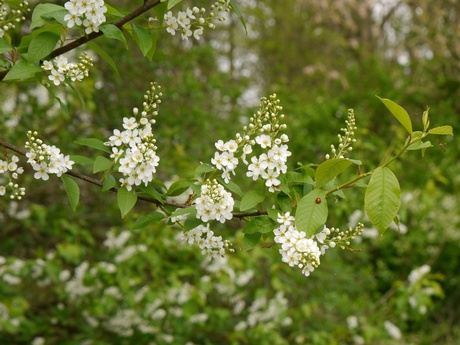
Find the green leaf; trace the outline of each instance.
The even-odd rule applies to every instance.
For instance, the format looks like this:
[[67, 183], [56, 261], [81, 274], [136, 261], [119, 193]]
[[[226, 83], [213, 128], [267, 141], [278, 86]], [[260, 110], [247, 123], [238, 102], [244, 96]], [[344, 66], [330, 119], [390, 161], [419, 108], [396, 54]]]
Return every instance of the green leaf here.
[[2, 54], [6, 52], [11, 51], [13, 48], [2, 38], [0, 38], [0, 54]]
[[241, 210], [239, 211], [246, 211], [254, 207], [260, 203], [266, 198], [258, 192], [254, 190], [249, 190], [243, 197], [241, 200], [239, 209]]
[[348, 168], [353, 162], [347, 159], [343, 158], [335, 158], [327, 160], [320, 164], [316, 170], [315, 174], [315, 178], [316, 182], [315, 188], [320, 188], [326, 184]]
[[160, 27], [163, 23], [164, 19], [164, 15], [166, 14], [167, 10], [167, 4], [163, 2], [154, 7], [159, 23]]
[[129, 191], [124, 187], [118, 189], [117, 196], [118, 204], [121, 214], [122, 218], [124, 218], [129, 211], [133, 208], [137, 201], [137, 196], [134, 190]]
[[169, 196], [176, 196], [180, 195], [189, 189], [191, 184], [192, 184], [196, 181], [193, 180], [181, 180], [173, 183], [169, 188], [167, 192], [168, 197]]
[[70, 158], [73, 161], [77, 164], [94, 164], [94, 160], [91, 159], [87, 157], [79, 155], [71, 155]]
[[66, 11], [66, 9], [62, 6], [48, 3], [46, 4], [39, 4], [35, 7], [32, 15], [30, 29], [33, 30], [34, 28], [42, 26], [47, 23], [46, 17], [52, 17], [54, 12]]
[[292, 210], [292, 202], [289, 196], [283, 193], [279, 193], [277, 197], [277, 202], [280, 207], [281, 211], [285, 213], [286, 212], [291, 212]]
[[62, 174], [61, 179], [63, 181], [64, 187], [65, 190], [69, 200], [71, 206], [73, 210], [74, 212], [78, 206], [80, 194], [80, 190], [78, 185], [74, 179], [67, 175], [63, 175]]
[[180, 3], [181, 2], [184, 0], [170, 0], [168, 1], [168, 5], [167, 9], [169, 10]]
[[390, 111], [393, 115], [401, 124], [406, 130], [410, 135], [412, 132], [412, 124], [409, 115], [406, 110], [396, 103], [388, 99], [382, 98], [378, 97]]
[[246, 233], [244, 236], [243, 243], [243, 250], [246, 251], [247, 251], [254, 248], [259, 242], [261, 237], [261, 233], [257, 232], [256, 233], [250, 234]]
[[268, 233], [272, 231], [275, 227], [275, 222], [267, 216], [261, 216], [253, 218], [249, 223], [248, 222], [242, 231], [243, 233], [248, 234], [253, 234], [257, 232], [262, 233]]
[[105, 60], [112, 68], [115, 72], [117, 76], [120, 76], [119, 72], [114, 61], [108, 53], [106, 52], [100, 47], [93, 42], [88, 42], [85, 44], [97, 54]]
[[110, 174], [106, 174], [105, 177], [102, 188], [102, 191], [106, 191], [111, 189], [111, 188], [115, 187], [116, 183], [116, 180], [114, 176]]
[[76, 144], [86, 146], [102, 151], [109, 153], [111, 153], [111, 152], [108, 147], [103, 144], [105, 143], [100, 140], [95, 138], [84, 138], [75, 141]]
[[132, 24], [134, 31], [134, 38], [137, 44], [144, 56], [146, 56], [152, 47], [153, 42], [151, 37], [148, 31], [146, 31], [143, 27], [133, 24]]
[[83, 109], [87, 108], [86, 107], [86, 104], [84, 98], [80, 92], [74, 87], [73, 83], [68, 80], [65, 81], [65, 82], [72, 90], [77, 96], [79, 99], [81, 103]]
[[145, 214], [144, 214], [138, 218], [134, 224], [131, 229], [135, 230], [143, 228], [151, 223], [157, 222], [165, 218], [164, 214], [157, 212], [150, 212]]
[[158, 201], [162, 204], [164, 204], [164, 199], [161, 193], [156, 190], [152, 185], [148, 185], [147, 187], [140, 187], [141, 191], [154, 199]]
[[196, 208], [194, 207], [188, 207], [186, 208], [179, 208], [175, 210], [175, 211], [171, 213], [171, 217], [176, 217], [184, 214], [188, 214], [192, 212], [195, 212], [196, 215]]
[[365, 210], [371, 222], [378, 230], [382, 234], [389, 226], [397, 214], [400, 206], [400, 188], [399, 183], [396, 177], [390, 169], [386, 167], [378, 167], [373, 173], [366, 191], [364, 203], [365, 205]]
[[278, 214], [283, 213], [280, 210], [271, 208], [272, 209], [268, 209], [267, 212], [269, 217], [276, 222], [277, 222], [278, 216]]
[[429, 127], [430, 122], [429, 115], [429, 106], [426, 111], [423, 112], [422, 118], [422, 122], [424, 129], [422, 130], [426, 132]]
[[94, 162], [93, 171], [93, 173], [95, 173], [107, 170], [111, 168], [113, 164], [113, 161], [108, 159], [107, 158], [102, 156], [97, 156]]
[[187, 217], [184, 223], [184, 231], [188, 231], [193, 229], [202, 224], [203, 224], [203, 221], [202, 220], [197, 218], [196, 216], [196, 212], [191, 212]]
[[35, 64], [22, 61], [20, 61], [12, 67], [3, 80], [4, 81], [11, 81], [24, 80], [33, 78], [38, 73], [44, 71], [40, 67]]
[[418, 141], [414, 143], [407, 147], [407, 150], [414, 150], [425, 149], [433, 146], [430, 141], [422, 142], [423, 141]]
[[326, 222], [328, 214], [328, 209], [325, 191], [318, 189], [314, 189], [300, 200], [298, 204], [295, 218], [296, 230], [305, 232], [307, 238], [313, 236], [318, 228]]
[[201, 163], [196, 169], [194, 175], [196, 177], [200, 177], [206, 174], [207, 173], [213, 172], [216, 169], [214, 168], [208, 164], [204, 163]]
[[225, 181], [221, 178], [216, 179], [226, 188], [240, 197], [242, 197], [244, 193], [243, 192], [239, 186], [235, 183], [231, 181], [228, 182], [230, 183], [225, 183]]
[[453, 136], [453, 129], [451, 126], [445, 125], [446, 126], [441, 126], [433, 128], [428, 131], [429, 134], [442, 135], [449, 135]]
[[118, 40], [124, 43], [127, 48], [127, 42], [125, 37], [122, 31], [116, 26], [112, 24], [106, 24], [99, 27], [100, 29], [104, 34], [106, 38]]
[[248, 34], [246, 23], [238, 6], [234, 0], [230, 0], [229, 4], [230, 6], [238, 17], [243, 25], [243, 26], [245, 30], [246, 34]]

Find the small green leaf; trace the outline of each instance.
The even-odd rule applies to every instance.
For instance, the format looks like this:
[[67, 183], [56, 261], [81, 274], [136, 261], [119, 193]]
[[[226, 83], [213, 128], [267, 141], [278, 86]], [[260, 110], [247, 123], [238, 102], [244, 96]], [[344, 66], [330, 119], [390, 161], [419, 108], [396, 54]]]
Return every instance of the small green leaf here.
[[318, 228], [322, 225], [326, 223], [328, 214], [328, 209], [325, 191], [318, 189], [314, 189], [300, 200], [298, 204], [295, 218], [296, 230], [305, 232], [307, 238], [313, 236]]
[[184, 214], [188, 214], [192, 212], [195, 212], [196, 215], [196, 208], [194, 207], [188, 207], [186, 208], [179, 208], [175, 210], [175, 211], [171, 213], [171, 217], [176, 217]]
[[72, 82], [69, 81], [71, 80], [66, 80], [65, 82], [72, 90], [79, 99], [83, 109], [87, 108], [86, 107], [86, 104], [83, 96], [74, 86]]
[[109, 54], [93, 42], [88, 42], [85, 44], [97, 54], [103, 58], [112, 68], [115, 72], [117, 76], [120, 76], [118, 70], [114, 61]]
[[277, 215], [283, 213], [280, 210], [271, 208], [272, 209], [268, 209], [267, 212], [269, 217], [276, 222], [277, 222], [278, 217], [279, 216]]
[[133, 208], [137, 201], [137, 196], [134, 190], [129, 191], [124, 187], [118, 189], [117, 196], [118, 205], [121, 213], [122, 218], [124, 218], [129, 211]]
[[286, 212], [292, 212], [292, 201], [289, 196], [283, 193], [279, 193], [277, 197], [277, 202], [280, 207], [281, 211], [285, 213]]
[[59, 12], [66, 11], [66, 9], [62, 6], [57, 5], [49, 3], [45, 3], [47, 4], [39, 4], [35, 7], [33, 12], [32, 15], [30, 29], [33, 30], [34, 28], [42, 26], [47, 23], [47, 20], [43, 18], [52, 18], [53, 16], [53, 12]]
[[144, 214], [138, 218], [134, 224], [131, 229], [135, 230], [143, 228], [151, 223], [157, 222], [160, 220], [164, 219], [164, 214], [157, 212], [150, 212], [145, 214]]
[[429, 127], [430, 122], [429, 117], [429, 106], [426, 111], [423, 112], [422, 119], [422, 123], [424, 128], [423, 131], [426, 132]]
[[40, 67], [32, 63], [28, 63], [24, 61], [20, 61], [12, 67], [3, 80], [4, 81], [13, 81], [30, 79], [34, 78], [36, 74], [43, 71]]
[[422, 142], [421, 140], [414, 143], [407, 147], [407, 150], [414, 150], [425, 149], [433, 146], [430, 141]]
[[441, 126], [433, 128], [428, 131], [429, 134], [442, 135], [449, 135], [453, 136], [453, 129], [451, 126], [447, 125], [443, 126]]
[[2, 54], [6, 52], [11, 51], [13, 48], [2, 38], [0, 38], [0, 54]]
[[257, 232], [262, 233], [268, 233], [272, 231], [275, 227], [275, 222], [267, 216], [261, 216], [253, 218], [249, 223], [248, 222], [242, 231], [243, 233], [248, 234], [253, 234]]
[[97, 156], [94, 162], [93, 171], [93, 173], [95, 173], [107, 170], [111, 168], [113, 164], [113, 161], [108, 159], [107, 158], [102, 156]]
[[412, 124], [409, 115], [406, 110], [396, 103], [388, 99], [382, 98], [378, 97], [390, 111], [393, 115], [401, 124], [406, 130], [410, 135], [412, 132]]
[[152, 185], [148, 185], [147, 187], [140, 187], [142, 193], [146, 194], [154, 199], [158, 201], [162, 204], [164, 204], [164, 199], [161, 193], [156, 190]]
[[151, 37], [149, 33], [143, 27], [133, 24], [132, 24], [134, 31], [134, 38], [137, 44], [144, 56], [146, 56], [152, 47], [153, 42]]
[[365, 210], [370, 220], [382, 235], [397, 215], [400, 205], [400, 188], [398, 180], [392, 171], [386, 167], [378, 167], [373, 173], [366, 191], [364, 203], [365, 205]]
[[320, 164], [316, 170], [315, 177], [316, 183], [315, 188], [320, 188], [326, 184], [348, 168], [352, 163], [352, 161], [344, 158], [336, 158], [327, 160]]
[[164, 20], [164, 16], [168, 10], [167, 8], [167, 4], [163, 2], [154, 7], [158, 20], [160, 26], [162, 25]]
[[116, 183], [116, 180], [114, 176], [110, 174], [106, 174], [105, 177], [102, 188], [102, 191], [106, 191], [111, 189], [111, 188], [115, 187]]
[[196, 212], [193, 212], [189, 214], [185, 220], [184, 225], [184, 231], [188, 231], [193, 229], [202, 224], [203, 224], [203, 221], [202, 220], [197, 218], [196, 216]]
[[184, 0], [170, 0], [168, 1], [168, 5], [167, 9], [169, 10], [180, 3], [181, 2]]
[[221, 178], [216, 179], [226, 188], [240, 197], [242, 197], [244, 193], [243, 192], [239, 186], [235, 183], [231, 181], [230, 181], [227, 183]]
[[80, 190], [78, 185], [74, 179], [67, 175], [63, 175], [62, 174], [61, 179], [63, 182], [64, 188], [68, 197], [71, 206], [73, 210], [74, 212], [78, 206], [80, 194]]
[[247, 232], [244, 236], [243, 243], [243, 250], [246, 251], [247, 251], [254, 248], [259, 242], [261, 237], [261, 233], [258, 232], [250, 234], [248, 233]]
[[168, 197], [169, 196], [176, 196], [180, 195], [189, 189], [191, 184], [192, 184], [196, 181], [194, 180], [181, 180], [173, 183], [169, 188], [167, 192]]
[[208, 164], [204, 163], [202, 163], [196, 168], [194, 176], [196, 177], [200, 177], [206, 174], [207, 173], [213, 172], [216, 169], [214, 168]]
[[263, 195], [262, 195], [258, 192], [254, 190], [249, 190], [243, 197], [241, 200], [239, 209], [241, 210], [239, 211], [246, 211], [254, 207], [260, 203], [265, 199]]
[[101, 141], [101, 140], [93, 138], [84, 138], [75, 141], [76, 144], [86, 146], [102, 151], [109, 153], [111, 153], [111, 152], [108, 147], [103, 144], [105, 143]]
[[152, 60], [155, 54], [158, 40], [158, 33], [157, 31], [153, 31], [150, 33], [152, 45], [150, 49], [147, 53], [146, 56], [149, 61], [153, 61]]
[[229, 5], [230, 3], [230, 6], [238, 17], [243, 25], [243, 26], [245, 30], [246, 34], [248, 34], [246, 23], [238, 6], [235, 1], [236, 0], [230, 0]]
[[100, 29], [104, 34], [106, 38], [118, 40], [122, 42], [127, 46], [127, 42], [125, 37], [122, 31], [116, 26], [112, 24], [106, 24], [99, 27]]
[[94, 162], [95, 161], [87, 157], [79, 155], [71, 155], [70, 158], [73, 161], [77, 164], [91, 164], [91, 166]]

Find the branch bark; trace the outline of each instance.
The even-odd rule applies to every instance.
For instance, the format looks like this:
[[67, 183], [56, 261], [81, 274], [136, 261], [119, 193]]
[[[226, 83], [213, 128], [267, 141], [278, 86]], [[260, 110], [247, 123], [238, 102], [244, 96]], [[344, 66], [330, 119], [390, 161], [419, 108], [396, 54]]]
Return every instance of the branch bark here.
[[[76, 48], [94, 39], [103, 35], [102, 31], [97, 32], [92, 32], [91, 34], [83, 36], [71, 42], [64, 46], [60, 47], [56, 49], [50, 54], [51, 58], [56, 57]], [[131, 12], [127, 15], [125, 17], [121, 18], [113, 23], [116, 26], [121, 30], [123, 30], [123, 25], [129, 22], [139, 16], [148, 11], [159, 4], [160, 4], [160, 0], [156, 0], [152, 1], [144, 1], [143, 5]], [[9, 71], [10, 70], [0, 71], [0, 80], [1, 82]]]
[[[167, 201], [161, 202], [155, 199], [143, 196], [139, 196], [138, 199], [147, 202], [154, 204], [158, 206], [165, 205], [174, 207], [179, 208], [185, 208], [191, 205], [178, 203]], [[74, 177], [91, 184], [101, 187], [103, 186], [103, 183], [99, 180], [89, 176], [76, 172], [72, 171], [68, 171], [66, 174]], [[6, 142], [0, 139], [0, 146], [4, 148], [12, 151], [23, 156], [26, 156], [26, 151], [20, 148]], [[265, 215], [268, 213], [265, 211], [255, 211], [257, 212], [235, 213], [234, 212], [233, 217], [236, 218], [243, 219], [241, 218], [252, 217], [261, 215]], [[119, 189], [114, 187], [109, 190], [116, 193]]]

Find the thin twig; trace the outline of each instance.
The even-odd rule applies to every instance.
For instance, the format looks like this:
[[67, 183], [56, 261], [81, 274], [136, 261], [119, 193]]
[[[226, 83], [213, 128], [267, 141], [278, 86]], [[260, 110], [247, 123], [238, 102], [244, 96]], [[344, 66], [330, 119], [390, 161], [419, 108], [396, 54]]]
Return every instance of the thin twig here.
[[[88, 35], [83, 36], [73, 41], [66, 45], [56, 49], [50, 54], [51, 58], [56, 57], [76, 48], [98, 37], [103, 35], [102, 31], [97, 32], [93, 32]], [[123, 25], [129, 22], [139, 16], [148, 11], [159, 4], [160, 4], [160, 0], [155, 0], [151, 2], [145, 1], [143, 5], [131, 12], [124, 17], [112, 23], [121, 30], [123, 30]], [[0, 81], [4, 79], [4, 78], [9, 71], [10, 70], [0, 71]]]

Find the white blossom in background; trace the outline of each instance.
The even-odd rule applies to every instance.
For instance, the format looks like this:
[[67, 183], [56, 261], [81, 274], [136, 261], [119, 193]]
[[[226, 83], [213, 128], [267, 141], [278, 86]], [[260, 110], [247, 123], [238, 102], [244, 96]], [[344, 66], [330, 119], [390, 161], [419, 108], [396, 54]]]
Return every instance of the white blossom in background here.
[[54, 83], [57, 86], [64, 82], [66, 78], [70, 79], [72, 82], [77, 81], [81, 81], [89, 75], [89, 69], [93, 66], [92, 59], [85, 51], [79, 58], [79, 62], [77, 63], [69, 62], [67, 57], [61, 55], [57, 57], [51, 61], [45, 60], [42, 64], [42, 68], [49, 73], [48, 79]]
[[401, 339], [402, 335], [402, 334], [400, 330], [396, 325], [391, 322], [387, 320], [384, 322], [384, 326], [387, 332], [390, 336], [392, 338], [397, 340]]
[[[177, 16], [173, 15], [172, 11], [168, 11], [164, 16], [164, 24], [167, 32], [175, 37], [177, 31], [183, 40], [188, 40], [192, 35], [195, 39], [199, 40], [203, 33], [205, 26], [213, 30], [216, 26], [214, 22], [225, 20], [224, 13], [230, 11], [228, 1], [220, 0], [211, 5], [209, 14], [206, 14], [206, 9], [196, 7], [188, 8], [184, 11], [179, 11]], [[149, 18], [149, 21], [153, 23], [156, 20], [153, 18]]]
[[29, 140], [26, 142], [25, 146], [28, 151], [25, 155], [28, 159], [27, 163], [31, 164], [32, 168], [36, 171], [34, 175], [35, 179], [49, 180], [49, 174], [55, 174], [59, 177], [71, 169], [74, 162], [70, 160], [70, 156], [62, 154], [59, 148], [45, 144], [40, 139], [36, 138], [38, 132], [33, 132], [29, 131], [27, 135]]
[[106, 21], [105, 13], [107, 12], [107, 8], [103, 0], [70, 0], [65, 3], [64, 6], [69, 13], [64, 16], [64, 20], [67, 22], [67, 26], [71, 28], [75, 26], [83, 26], [85, 29], [85, 33], [88, 34], [99, 31], [99, 26]]
[[112, 148], [112, 157], [117, 164], [117, 170], [124, 175], [120, 180], [121, 186], [129, 190], [143, 183], [146, 187], [152, 180], [160, 159], [156, 153], [157, 148], [156, 141], [152, 131], [152, 125], [156, 123], [155, 119], [149, 119], [149, 117], [158, 115], [159, 104], [161, 103], [160, 97], [162, 96], [162, 92], [157, 92], [161, 87], [155, 83], [151, 83], [151, 90], [148, 90], [144, 96], [143, 109], [138, 119], [139, 112], [137, 108], [133, 109], [133, 117], [123, 117], [123, 131], [115, 129], [105, 145]]
[[410, 286], [412, 286], [416, 284], [423, 276], [430, 272], [431, 268], [430, 266], [425, 264], [425, 265], [411, 271], [408, 277], [408, 279]]
[[15, 154], [10, 157], [6, 156], [6, 160], [0, 160], [0, 174], [4, 174], [8, 177], [8, 182], [6, 181], [0, 176], [0, 196], [8, 196], [12, 199], [16, 199], [21, 200], [25, 193], [25, 188], [18, 185], [17, 180], [22, 173], [23, 175], [24, 169], [18, 165], [19, 159]]
[[232, 219], [233, 215], [232, 213], [234, 202], [232, 195], [224, 189], [225, 188], [216, 181], [218, 180], [207, 180], [201, 187], [201, 196], [196, 199], [197, 218], [207, 222], [211, 220], [217, 220], [223, 223], [227, 220]]

